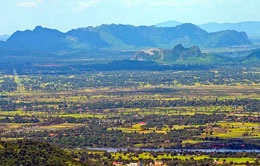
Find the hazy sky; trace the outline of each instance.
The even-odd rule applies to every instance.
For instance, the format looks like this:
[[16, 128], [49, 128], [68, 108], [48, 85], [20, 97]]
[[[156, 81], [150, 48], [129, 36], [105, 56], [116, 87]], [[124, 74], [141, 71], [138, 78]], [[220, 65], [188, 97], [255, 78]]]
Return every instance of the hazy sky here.
[[10, 34], [17, 30], [33, 29], [36, 25], [40, 25], [46, 27], [58, 29], [62, 31], [66, 31], [74, 28], [90, 26], [95, 26], [103, 24], [117, 23], [139, 25], [152, 25], [161, 22], [172, 20], [183, 22], [199, 23], [214, 22], [226, 22], [255, 21], [260, 21], [260, 0], [0, 0], [0, 19], [1, 23], [0, 30], [0, 34]]

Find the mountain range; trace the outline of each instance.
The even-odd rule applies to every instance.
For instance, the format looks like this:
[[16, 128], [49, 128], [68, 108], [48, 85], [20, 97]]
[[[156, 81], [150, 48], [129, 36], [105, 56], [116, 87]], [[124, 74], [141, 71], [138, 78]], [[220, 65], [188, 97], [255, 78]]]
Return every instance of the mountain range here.
[[65, 53], [80, 50], [102, 50], [106, 49], [113, 50], [113, 49], [120, 50], [125, 50], [129, 49], [136, 50], [146, 48], [170, 48], [175, 45], [180, 44], [186, 47], [196, 45], [202, 48], [213, 48], [245, 45], [249, 45], [251, 44], [245, 32], [238, 32], [233, 30], [229, 30], [210, 33], [193, 24], [187, 23], [172, 27], [141, 26], [125, 25], [118, 25], [114, 24], [97, 26], [98, 27], [90, 27], [74, 29], [65, 33], [59, 31], [54, 29], [45, 28], [38, 25], [34, 30], [18, 31], [13, 34], [4, 42], [0, 42], [0, 49], [1, 53], [11, 51], [9, 50], [18, 52], [22, 50], [38, 52]]
[[[260, 30], [259, 32], [260, 26], [260, 21], [244, 21], [246, 22], [230, 23], [216, 23], [214, 22], [202, 24], [197, 24], [199, 27], [209, 32], [213, 32], [227, 30], [233, 30], [246, 32], [251, 39], [259, 39], [260, 37]], [[160, 23], [159, 23], [154, 26], [161, 27], [174, 27], [182, 24], [181, 22], [175, 21], [168, 21]]]

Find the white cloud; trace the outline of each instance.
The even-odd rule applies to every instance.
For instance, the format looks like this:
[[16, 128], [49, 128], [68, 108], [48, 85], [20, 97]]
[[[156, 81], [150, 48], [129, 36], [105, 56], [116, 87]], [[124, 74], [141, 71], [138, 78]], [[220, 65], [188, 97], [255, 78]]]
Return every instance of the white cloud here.
[[101, 2], [101, 0], [80, 0], [82, 1], [78, 2], [77, 7], [77, 11], [81, 11], [85, 9], [95, 5]]
[[17, 3], [17, 6], [20, 7], [28, 8], [37, 7], [39, 3], [43, 2], [43, 0], [28, 0], [24, 1]]

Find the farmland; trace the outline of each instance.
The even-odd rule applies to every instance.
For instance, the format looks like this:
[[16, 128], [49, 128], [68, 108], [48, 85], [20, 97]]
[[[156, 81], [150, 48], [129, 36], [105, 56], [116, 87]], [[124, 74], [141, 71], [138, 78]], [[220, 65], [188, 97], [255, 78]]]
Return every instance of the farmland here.
[[[0, 127], [1, 141], [7, 142], [24, 141], [28, 140], [46, 142], [69, 150], [69, 153], [78, 153], [77, 157], [86, 158], [101, 158], [107, 162], [118, 161], [128, 162], [141, 161], [148, 163], [155, 160], [164, 161], [169, 164], [195, 161], [205, 163], [217, 162], [221, 164], [229, 163], [245, 164], [258, 162], [259, 153], [232, 153], [228, 154], [222, 153], [209, 153], [203, 152], [199, 155], [188, 152], [182, 154], [170, 152], [132, 152], [131, 148], [176, 149], [260, 149], [260, 119], [259, 115], [260, 101], [260, 68], [256, 66], [222, 66], [209, 69], [193, 70], [137, 71], [87, 71], [80, 74], [69, 73], [61, 74], [47, 73], [52, 70], [48, 67], [46, 74], [26, 73], [19, 74], [19, 70], [0, 74]], [[110, 147], [131, 149], [129, 152], [108, 153], [103, 151], [98, 152], [86, 150], [88, 147], [95, 148]]]

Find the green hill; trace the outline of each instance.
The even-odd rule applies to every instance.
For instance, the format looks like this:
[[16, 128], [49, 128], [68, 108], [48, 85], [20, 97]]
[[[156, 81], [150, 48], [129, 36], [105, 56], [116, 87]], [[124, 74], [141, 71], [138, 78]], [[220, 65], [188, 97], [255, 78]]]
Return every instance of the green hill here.
[[60, 148], [51, 145], [47, 143], [38, 142], [30, 141], [18, 141], [16, 142], [0, 142], [0, 165], [7, 166], [21, 165], [26, 166], [37, 166], [42, 166], [49, 165], [49, 166], [53, 165], [57, 166], [74, 165], [80, 165], [72, 156], [71, 154]]

